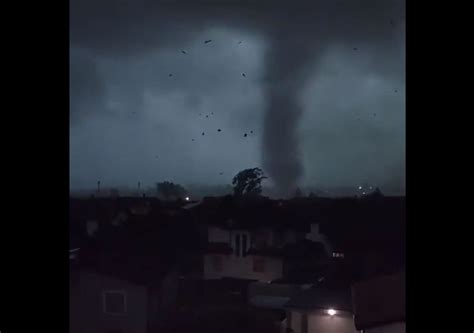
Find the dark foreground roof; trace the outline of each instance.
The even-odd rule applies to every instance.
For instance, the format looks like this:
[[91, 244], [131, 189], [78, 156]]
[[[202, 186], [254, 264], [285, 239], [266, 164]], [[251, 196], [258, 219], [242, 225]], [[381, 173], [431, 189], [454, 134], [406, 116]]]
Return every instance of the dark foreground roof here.
[[285, 304], [285, 307], [289, 309], [307, 310], [326, 309], [332, 308], [336, 310], [352, 312], [352, 304], [349, 290], [347, 290], [324, 288], [318, 286], [315, 286], [303, 291], [291, 298], [289, 302]]
[[352, 286], [352, 294], [355, 313], [355, 325], [358, 330], [367, 329], [377, 326], [397, 322], [405, 322], [405, 272], [401, 272], [396, 274], [379, 277], [357, 283]]
[[158, 284], [162, 281], [165, 276], [174, 269], [174, 264], [167, 258], [154, 256], [150, 257], [107, 253], [95, 251], [90, 251], [86, 255], [85, 251], [74, 260], [70, 260], [70, 273], [74, 275], [74, 272], [83, 271], [116, 278], [122, 280], [138, 285], [148, 286]]

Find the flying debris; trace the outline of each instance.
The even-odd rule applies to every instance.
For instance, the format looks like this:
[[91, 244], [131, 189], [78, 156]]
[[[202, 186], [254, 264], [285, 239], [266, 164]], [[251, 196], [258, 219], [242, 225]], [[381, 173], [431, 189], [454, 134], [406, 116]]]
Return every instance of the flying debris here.
[[242, 76], [245, 77], [246, 77], [245, 73], [242, 73]]
[[202, 136], [206, 135], [205, 134], [205, 132], [202, 132]]
[[223, 175], [223, 172], [220, 172], [219, 175]]
[[357, 51], [359, 49], [355, 47], [355, 48], [352, 49], [355, 51]]
[[243, 41], [239, 41], [238, 44], [241, 44], [242, 42]]
[[208, 115], [206, 115], [206, 118], [208, 118]]
[[211, 116], [212, 115], [215, 113], [211, 112]]
[[253, 134], [253, 131], [250, 131], [251, 134]]
[[221, 132], [221, 129], [216, 130], [219, 132]]
[[192, 141], [195, 141], [195, 139], [192, 139]]
[[182, 50], [180, 51], [184, 54], [186, 54], [186, 51]]
[[395, 90], [395, 93], [399, 92], [397, 91], [399, 90]]
[[244, 137], [247, 137], [247, 133], [246, 134], [245, 132]]
[[169, 76], [170, 77], [172, 77], [174, 75], [170, 73]]
[[212, 40], [205, 40], [204, 43], [206, 44], [212, 42]]

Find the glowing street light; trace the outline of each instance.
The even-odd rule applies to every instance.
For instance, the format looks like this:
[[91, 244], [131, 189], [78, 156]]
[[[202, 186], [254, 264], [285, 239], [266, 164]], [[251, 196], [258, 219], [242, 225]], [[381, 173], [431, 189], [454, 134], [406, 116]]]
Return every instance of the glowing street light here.
[[333, 309], [328, 309], [327, 312], [330, 316], [334, 316], [336, 313], [337, 312]]
[[185, 201], [189, 201], [191, 199], [189, 197], [185, 197]]

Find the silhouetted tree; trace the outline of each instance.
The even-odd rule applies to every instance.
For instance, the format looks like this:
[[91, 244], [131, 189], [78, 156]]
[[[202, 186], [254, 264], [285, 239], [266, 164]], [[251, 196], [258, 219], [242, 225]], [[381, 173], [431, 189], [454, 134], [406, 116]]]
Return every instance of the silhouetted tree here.
[[260, 168], [254, 168], [241, 171], [234, 177], [232, 183], [234, 186], [234, 196], [253, 195], [258, 195], [262, 192], [261, 181], [267, 178], [263, 172]]
[[181, 185], [172, 183], [173, 182], [164, 181], [166, 182], [163, 182], [157, 183], [157, 193], [165, 199], [168, 200], [177, 199], [181, 199], [185, 196], [187, 192]]
[[378, 187], [372, 192], [370, 193], [366, 196], [366, 199], [376, 199], [384, 197], [384, 196]]
[[373, 193], [374, 196], [378, 196], [379, 197], [383, 196], [383, 195], [379, 188], [377, 187]]

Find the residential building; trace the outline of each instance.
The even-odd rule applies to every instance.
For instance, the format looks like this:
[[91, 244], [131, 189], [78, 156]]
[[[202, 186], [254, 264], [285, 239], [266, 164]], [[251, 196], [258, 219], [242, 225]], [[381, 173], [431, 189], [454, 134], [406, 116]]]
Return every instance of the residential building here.
[[406, 329], [405, 319], [406, 311], [406, 303], [405, 272], [398, 272], [400, 273], [375, 277], [371, 279], [352, 284], [352, 295], [355, 313], [354, 321], [357, 328], [365, 333], [405, 333]]
[[352, 305], [349, 290], [334, 289], [314, 286], [306, 290], [301, 291], [298, 295], [292, 297], [290, 301], [285, 304], [287, 310], [286, 327], [286, 332], [299, 333], [317, 333], [321, 332], [330, 333], [356, 333], [357, 330], [354, 324]]

